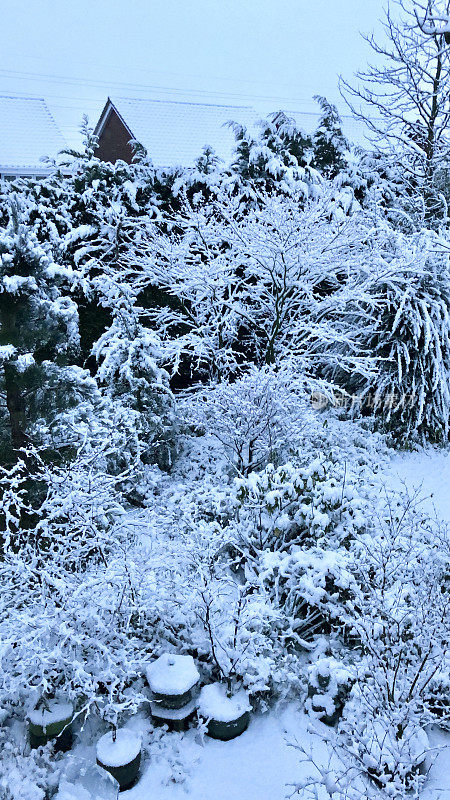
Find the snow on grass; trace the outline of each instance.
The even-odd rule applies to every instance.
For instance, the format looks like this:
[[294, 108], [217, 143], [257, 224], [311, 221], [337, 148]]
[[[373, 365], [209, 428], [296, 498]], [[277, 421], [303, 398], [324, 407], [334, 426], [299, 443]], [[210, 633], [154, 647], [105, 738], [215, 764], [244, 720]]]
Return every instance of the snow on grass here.
[[383, 473], [390, 487], [396, 489], [406, 489], [411, 493], [418, 491], [424, 499], [423, 506], [430, 514], [435, 514], [443, 520], [450, 523], [450, 449], [427, 448], [419, 451], [395, 454]]
[[[279, 712], [275, 710], [265, 715], [252, 717], [248, 730], [236, 739], [226, 742], [201, 737], [194, 728], [183, 735], [167, 734], [165, 738], [179, 743], [178, 755], [171, 759], [163, 756], [159, 759], [152, 756], [143, 766], [140, 781], [135, 787], [121, 795], [122, 800], [174, 800], [187, 797], [191, 800], [247, 800], [280, 800], [293, 791], [287, 784], [300, 778], [305, 772], [305, 766], [300, 765], [298, 752], [287, 743], [296, 739], [303, 743], [309, 743], [310, 737], [306, 730], [309, 719], [293, 704]], [[326, 761], [327, 753], [326, 746], [317, 741], [316, 746], [321, 757]]]

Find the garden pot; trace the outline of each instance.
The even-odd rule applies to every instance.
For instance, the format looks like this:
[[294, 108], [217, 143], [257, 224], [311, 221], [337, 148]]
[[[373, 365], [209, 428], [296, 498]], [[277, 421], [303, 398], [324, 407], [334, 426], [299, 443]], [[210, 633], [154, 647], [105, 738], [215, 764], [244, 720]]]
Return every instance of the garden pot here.
[[71, 748], [73, 737], [72, 732], [73, 708], [72, 704], [49, 699], [46, 706], [42, 705], [34, 710], [28, 715], [28, 735], [31, 748], [35, 748], [45, 745], [50, 741], [54, 741], [55, 750], [62, 752], [66, 752]]
[[199, 680], [200, 676], [192, 656], [180, 656], [173, 653], [165, 653], [146, 668], [146, 676], [155, 702], [161, 703], [168, 708], [181, 708], [192, 700], [192, 690]]
[[227, 741], [235, 738], [242, 734], [248, 727], [250, 719], [250, 715], [248, 711], [246, 711], [239, 717], [237, 719], [225, 722], [219, 720], [211, 719], [207, 722], [207, 732], [210, 737], [218, 740]]
[[131, 788], [137, 782], [141, 759], [141, 741], [135, 734], [124, 729], [116, 730], [115, 740], [111, 730], [101, 738], [97, 744], [97, 764], [109, 773], [117, 782], [121, 791]]
[[181, 732], [187, 729], [190, 723], [195, 716], [197, 709], [197, 701], [193, 699], [181, 708], [168, 708], [163, 704], [152, 701], [150, 705], [151, 709], [152, 721], [156, 726], [168, 725], [169, 730]]
[[206, 723], [207, 733], [210, 737], [224, 741], [230, 740], [240, 735], [247, 729], [250, 719], [250, 705], [248, 695], [242, 690], [231, 695], [227, 692], [227, 688], [224, 684], [216, 683], [203, 687], [200, 693], [199, 704], [199, 713]]
[[153, 691], [152, 698], [155, 703], [159, 704], [167, 709], [178, 710], [176, 709], [181, 709], [192, 701], [192, 688], [180, 695], [161, 694]]
[[193, 689], [198, 682], [200, 677], [192, 656], [165, 653], [147, 667], [146, 675], [152, 694], [153, 701], [166, 709], [180, 710], [191, 703]]
[[351, 673], [347, 667], [331, 656], [325, 656], [308, 667], [308, 691], [305, 709], [328, 726], [334, 726], [341, 716], [353, 682]]

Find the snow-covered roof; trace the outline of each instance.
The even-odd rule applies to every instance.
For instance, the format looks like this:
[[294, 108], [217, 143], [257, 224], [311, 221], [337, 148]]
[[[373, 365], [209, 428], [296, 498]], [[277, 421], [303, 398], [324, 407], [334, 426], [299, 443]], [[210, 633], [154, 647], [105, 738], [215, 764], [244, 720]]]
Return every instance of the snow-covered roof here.
[[[95, 130], [96, 135], [100, 135], [107, 121], [111, 108], [115, 110], [130, 134], [130, 139], [134, 138], [146, 148], [153, 162], [159, 167], [192, 166], [206, 145], [210, 145], [219, 157], [228, 163], [232, 156], [235, 145], [234, 134], [228, 123], [235, 122], [242, 124], [255, 136], [258, 129], [258, 121], [264, 116], [249, 106], [215, 105], [199, 103], [113, 97], [108, 99]], [[343, 132], [351, 143], [357, 145], [367, 145], [367, 130], [362, 122], [344, 115], [342, 119]], [[298, 126], [308, 134], [314, 133], [321, 117], [320, 113], [291, 111], [286, 111], [287, 115], [295, 120]]]
[[203, 148], [208, 145], [212, 147], [216, 154], [226, 162], [230, 160], [234, 148], [235, 140], [233, 132], [227, 123], [234, 121], [250, 126], [254, 125], [257, 118], [256, 112], [248, 106], [212, 105], [197, 103], [112, 97], [107, 104], [96, 128], [96, 134], [100, 133], [112, 104], [133, 138], [140, 142], [147, 150], [152, 160], [157, 166], [168, 167], [179, 165], [191, 166], [201, 153]]
[[0, 95], [0, 174], [42, 174], [46, 172], [46, 165], [40, 160], [46, 156], [54, 157], [62, 149], [66, 147], [66, 143], [55, 122], [44, 100], [40, 98], [4, 96]]

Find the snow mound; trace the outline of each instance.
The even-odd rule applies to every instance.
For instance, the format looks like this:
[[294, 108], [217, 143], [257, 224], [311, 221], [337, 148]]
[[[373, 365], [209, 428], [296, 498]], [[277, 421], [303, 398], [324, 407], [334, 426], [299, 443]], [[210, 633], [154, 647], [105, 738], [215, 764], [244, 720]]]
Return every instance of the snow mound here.
[[213, 683], [203, 687], [200, 693], [199, 704], [198, 708], [201, 715], [207, 719], [213, 719], [219, 722], [231, 722], [237, 719], [247, 711], [251, 710], [249, 698], [245, 691], [241, 690], [231, 697], [227, 697], [226, 686], [219, 683]]
[[137, 756], [141, 749], [141, 741], [139, 737], [131, 731], [124, 729], [119, 729], [116, 733], [116, 738], [114, 742], [113, 737], [113, 732], [109, 731], [98, 741], [96, 750], [97, 758], [104, 766], [115, 767], [125, 766], [133, 761]]
[[147, 667], [146, 674], [148, 682], [152, 691], [158, 694], [167, 695], [182, 695], [191, 689], [198, 681], [200, 677], [192, 656], [186, 655], [180, 655], [165, 653], [154, 662]]
[[33, 724], [44, 728], [49, 725], [64, 721], [73, 715], [73, 705], [69, 703], [52, 700], [47, 702], [47, 709], [43, 706], [32, 710], [28, 715], [29, 721]]

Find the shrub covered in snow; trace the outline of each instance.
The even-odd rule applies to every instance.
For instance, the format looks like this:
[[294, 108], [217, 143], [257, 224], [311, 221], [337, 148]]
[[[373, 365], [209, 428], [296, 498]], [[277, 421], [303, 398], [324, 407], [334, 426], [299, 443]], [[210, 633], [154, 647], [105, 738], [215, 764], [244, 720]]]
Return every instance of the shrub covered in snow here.
[[360, 327], [362, 334], [360, 346], [368, 351], [377, 362], [376, 371], [365, 376], [343, 371], [340, 364], [329, 374], [344, 386], [354, 398], [355, 405], [376, 416], [382, 427], [389, 430], [394, 440], [406, 444], [413, 439], [428, 439], [435, 442], [448, 440], [450, 411], [450, 274], [448, 262], [448, 244], [445, 239], [428, 231], [408, 236], [385, 229], [376, 238], [374, 244], [378, 251], [378, 266], [367, 276], [366, 299], [349, 313], [353, 315], [353, 324]]
[[351, 688], [354, 679], [352, 671], [343, 663], [332, 657], [323, 657], [308, 667], [308, 697], [305, 704], [306, 710], [313, 716], [331, 725], [336, 723], [341, 713]]

